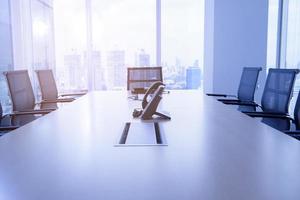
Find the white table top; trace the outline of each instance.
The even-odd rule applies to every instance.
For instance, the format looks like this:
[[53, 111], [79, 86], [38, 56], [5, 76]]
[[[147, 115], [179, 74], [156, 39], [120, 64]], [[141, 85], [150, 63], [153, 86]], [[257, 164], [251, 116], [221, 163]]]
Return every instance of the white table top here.
[[300, 142], [264, 124], [237, 111], [232, 107], [224, 105], [211, 97], [207, 97], [198, 91], [172, 91], [164, 96], [159, 109], [169, 111], [172, 119], [159, 124], [164, 133], [168, 146], [133, 146], [121, 147], [115, 146], [122, 132], [125, 122], [141, 122], [131, 117], [132, 109], [140, 106], [141, 101], [127, 100], [127, 92], [114, 92], [93, 92], [59, 109], [0, 138], [0, 199], [11, 200], [19, 199], [32, 200], [38, 199], [49, 200], [71, 199], [132, 200], [152, 200], [156, 199], [167, 200], [181, 199], [196, 200], [224, 199], [233, 200], [267, 200], [300, 199]]

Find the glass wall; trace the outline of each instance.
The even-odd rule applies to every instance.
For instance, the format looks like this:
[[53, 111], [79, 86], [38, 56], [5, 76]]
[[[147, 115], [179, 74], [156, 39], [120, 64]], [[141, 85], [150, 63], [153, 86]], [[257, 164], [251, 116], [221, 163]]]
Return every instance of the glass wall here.
[[[272, 66], [275, 62], [276, 59], [281, 61], [277, 65], [281, 68], [295, 68], [300, 69], [300, 0], [287, 0], [289, 1], [281, 0], [269, 0], [270, 4], [269, 18], [268, 53], [268, 66]], [[290, 108], [290, 113], [292, 114], [297, 96], [300, 89], [300, 78], [298, 74], [294, 88], [293, 99], [292, 97]], [[281, 34], [277, 34], [275, 31], [275, 20], [273, 18], [281, 17], [278, 24]], [[275, 54], [273, 48], [277, 42], [281, 42], [277, 46], [278, 55]], [[278, 6], [279, 10], [275, 7]]]
[[56, 0], [53, 2], [54, 14], [55, 45], [56, 63], [56, 74], [57, 84], [61, 91], [62, 90], [83, 89], [87, 88], [87, 68], [84, 62], [84, 54], [87, 48], [86, 41], [87, 36], [86, 25], [85, 0]]
[[[0, 0], [0, 80], [0, 85], [1, 89], [0, 96], [2, 104], [5, 112], [10, 112], [11, 106], [7, 85], [2, 72], [17, 69], [27, 69], [31, 78], [35, 94], [39, 94], [39, 90], [34, 70], [37, 69], [41, 69], [50, 68], [55, 69], [54, 43], [53, 30], [53, 8], [48, 4], [52, 1], [40, 0], [35, 0], [21, 1], [17, 2], [8, 0]], [[12, 35], [16, 40], [16, 58], [13, 55], [13, 43]], [[11, 12], [15, 13], [13, 24], [12, 23], [10, 4], [15, 9]], [[14, 66], [14, 59], [17, 59], [18, 66]], [[14, 27], [14, 34], [12, 34], [11, 27]]]
[[33, 37], [33, 65], [34, 69], [46, 69], [54, 67], [54, 55], [53, 20], [53, 12], [52, 8], [48, 5], [37, 0], [33, 0], [31, 4], [32, 27]]
[[300, 66], [300, 1], [298, 0], [289, 0], [288, 11], [287, 29], [286, 50], [286, 56], [285, 63], [286, 67], [291, 68], [299, 68]]
[[155, 55], [156, 46], [155, 36], [156, 30], [156, 0], [113, 0], [107, 1], [91, 0], [92, 28], [92, 47], [93, 53], [92, 62], [97, 76], [95, 77], [96, 89], [100, 89], [103, 87], [110, 89], [125, 88], [127, 75], [127, 67], [139, 66], [143, 67], [156, 66], [156, 60]]
[[8, 108], [9, 110], [10, 100], [8, 95], [8, 91], [7, 87], [6, 82], [2, 73], [3, 71], [7, 71], [12, 69], [13, 65], [13, 60], [12, 41], [11, 28], [10, 13], [10, 9], [9, 0], [0, 0], [0, 44], [1, 42], [0, 49], [0, 89], [1, 87], [0, 96], [1, 102], [5, 112]]
[[[168, 88], [181, 89], [196, 89], [201, 87], [201, 77], [203, 66], [204, 4], [204, 0], [188, 0], [188, 2], [179, 0], [112, 0], [108, 1], [100, 0], [54, 0], [55, 38], [56, 60], [56, 73], [60, 88], [84, 89], [90, 86], [90, 80], [95, 89], [126, 89], [126, 68], [136, 66], [144, 67], [161, 65], [163, 68], [164, 80]], [[161, 40], [161, 52], [157, 42]], [[162, 58], [162, 63], [157, 59], [157, 55]], [[161, 24], [161, 32], [159, 28]]]
[[51, 69], [55, 70], [55, 60], [54, 49], [53, 14], [53, 8], [49, 5], [41, 1], [37, 0], [31, 0], [31, 5], [32, 39], [32, 44], [33, 44], [32, 48], [33, 54], [32, 68], [29, 69], [32, 79], [34, 88], [37, 94], [39, 93], [39, 85], [36, 78], [34, 70], [41, 69]]
[[[282, 46], [286, 49], [282, 50], [285, 51], [285, 66], [282, 67], [291, 68], [296, 68], [300, 69], [300, 1], [298, 0], [289, 0], [288, 2], [287, 11], [286, 29], [287, 27], [286, 34], [286, 40], [285, 38], [286, 44]], [[294, 88], [294, 96], [296, 97], [300, 88], [300, 81], [299, 74]]]
[[269, 0], [269, 4], [268, 23], [268, 36], [267, 55], [267, 69], [271, 68], [275, 68], [277, 64], [277, 50], [278, 22], [279, 0]]
[[162, 30], [161, 34], [162, 48], [162, 63], [165, 82], [169, 88], [176, 89], [195, 89], [201, 87], [201, 83], [203, 68], [203, 61], [204, 21], [204, 0], [163, 0], [161, 6]]

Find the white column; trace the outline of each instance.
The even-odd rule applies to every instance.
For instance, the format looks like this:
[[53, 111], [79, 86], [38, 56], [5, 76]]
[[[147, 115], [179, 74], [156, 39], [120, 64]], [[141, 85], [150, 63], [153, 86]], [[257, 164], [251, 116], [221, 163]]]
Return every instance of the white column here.
[[95, 88], [95, 71], [94, 67], [92, 63], [93, 42], [92, 33], [92, 17], [91, 0], [86, 0], [86, 24], [87, 36], [86, 40], [87, 44], [86, 57], [88, 73], [88, 90], [94, 90]]
[[203, 73], [203, 77], [204, 85], [203, 83], [204, 91], [208, 92], [212, 92], [213, 90], [213, 80], [214, 60], [214, 0], [206, 0], [205, 5], [205, 10], [204, 31], [204, 62]]

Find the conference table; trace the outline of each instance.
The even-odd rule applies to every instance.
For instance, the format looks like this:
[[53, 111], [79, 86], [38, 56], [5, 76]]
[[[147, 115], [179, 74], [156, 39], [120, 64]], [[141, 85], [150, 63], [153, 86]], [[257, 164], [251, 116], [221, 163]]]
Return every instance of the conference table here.
[[[7, 134], [0, 138], [0, 200], [59, 200], [63, 199], [72, 200], [82, 199], [121, 200], [152, 200], [156, 199], [165, 200], [183, 199], [192, 200], [284, 200], [300, 200], [300, 142], [262, 123], [258, 119], [252, 118], [238, 111], [233, 107], [225, 105], [213, 98], [206, 96], [198, 90], [184, 91], [179, 90], [164, 94], [158, 110], [169, 112], [171, 120], [157, 120], [142, 121], [132, 117], [132, 109], [141, 107], [141, 101], [135, 101], [128, 98], [128, 93], [120, 91], [99, 91], [91, 92], [73, 102], [18, 129]], [[125, 123], [130, 123], [139, 130], [147, 131], [131, 131], [129, 143], [120, 144], [120, 138], [124, 132]], [[158, 124], [163, 142], [162, 144], [156, 144], [152, 136], [153, 124]]]

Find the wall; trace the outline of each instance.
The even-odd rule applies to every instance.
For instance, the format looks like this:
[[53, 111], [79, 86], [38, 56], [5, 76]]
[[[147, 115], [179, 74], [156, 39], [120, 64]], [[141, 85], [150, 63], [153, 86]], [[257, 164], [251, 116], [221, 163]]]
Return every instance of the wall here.
[[[268, 16], [268, 0], [262, 0], [206, 0], [205, 21], [205, 38], [204, 77], [205, 77], [204, 81], [205, 92], [212, 92], [236, 94], [243, 66], [244, 67], [261, 67], [265, 68], [267, 56], [267, 38]], [[260, 74], [260, 79], [259, 81], [260, 89], [257, 96], [260, 96], [264, 85], [265, 71]]]

